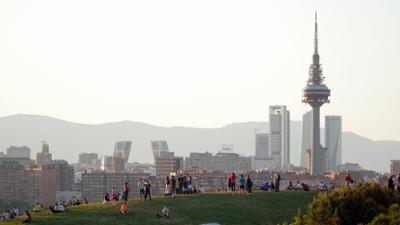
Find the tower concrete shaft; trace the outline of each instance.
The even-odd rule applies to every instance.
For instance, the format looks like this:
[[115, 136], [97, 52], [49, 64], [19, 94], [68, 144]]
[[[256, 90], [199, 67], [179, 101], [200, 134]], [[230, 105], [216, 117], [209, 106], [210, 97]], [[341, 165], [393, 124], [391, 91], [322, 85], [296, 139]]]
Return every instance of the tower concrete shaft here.
[[325, 153], [320, 143], [320, 107], [325, 103], [329, 103], [330, 90], [323, 83], [324, 78], [322, 75], [322, 68], [319, 62], [318, 43], [318, 33], [317, 14], [315, 14], [315, 21], [314, 44], [314, 53], [312, 59], [312, 63], [309, 69], [309, 78], [306, 86], [303, 90], [303, 102], [310, 105], [312, 108], [312, 112], [311, 153], [311, 163], [310, 174], [320, 174], [325, 172], [324, 164], [324, 155]]
[[311, 133], [312, 133], [311, 139], [312, 137], [311, 146], [311, 174], [320, 174], [324, 172], [324, 170], [322, 167], [323, 163], [322, 162], [323, 158], [322, 155], [322, 151], [320, 141], [320, 106], [316, 106], [312, 107], [312, 129]]

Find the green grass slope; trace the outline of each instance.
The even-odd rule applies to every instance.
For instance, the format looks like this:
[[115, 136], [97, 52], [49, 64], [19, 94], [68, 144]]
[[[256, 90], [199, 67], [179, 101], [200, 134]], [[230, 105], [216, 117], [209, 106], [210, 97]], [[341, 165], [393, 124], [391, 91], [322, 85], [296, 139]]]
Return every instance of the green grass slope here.
[[[128, 201], [128, 214], [124, 216], [119, 214], [119, 204], [114, 208], [109, 205], [104, 205], [99, 203], [95, 203], [73, 207], [69, 207], [67, 212], [56, 214], [52, 214], [48, 212], [34, 213], [32, 224], [43, 225], [53, 224], [62, 225], [112, 225], [126, 224], [139, 225], [170, 224], [183, 225], [196, 225], [214, 222], [224, 225], [265, 225], [281, 223], [286, 221], [290, 221], [300, 208], [304, 211], [316, 193], [294, 192], [283, 192], [279, 193], [263, 192], [257, 192], [250, 196], [241, 196], [236, 193], [210, 193], [179, 196], [173, 199], [167, 198], [155, 198], [151, 201], [144, 202], [136, 199]], [[156, 217], [164, 205], [171, 209], [171, 218], [167, 220]], [[5, 224], [20, 224], [20, 220], [13, 220]]]

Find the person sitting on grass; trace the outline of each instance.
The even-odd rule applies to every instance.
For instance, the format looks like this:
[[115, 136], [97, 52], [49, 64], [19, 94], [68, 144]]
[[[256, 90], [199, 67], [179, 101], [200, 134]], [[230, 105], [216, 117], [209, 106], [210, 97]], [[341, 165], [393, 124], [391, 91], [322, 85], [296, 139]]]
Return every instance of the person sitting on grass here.
[[268, 181], [263, 185], [261, 186], [260, 190], [267, 191], [268, 191], [270, 187], [269, 186], [269, 182]]
[[295, 189], [296, 190], [302, 190], [303, 188], [300, 182], [301, 181], [297, 181], [297, 183]]
[[165, 205], [162, 210], [161, 214], [157, 214], [158, 217], [165, 219], [169, 219], [170, 217], [170, 209], [168, 209]]
[[103, 204], [107, 204], [105, 203], [110, 202], [111, 198], [110, 200], [110, 195], [107, 193], [105, 193], [105, 195], [103, 199]]
[[327, 187], [325, 183], [321, 181], [320, 180], [319, 189], [319, 190], [323, 192], [327, 191]]
[[18, 208], [18, 207], [15, 206], [12, 212], [12, 215], [15, 219], [15, 217], [19, 217], [20, 216], [20, 212]]
[[73, 204], [73, 206], [77, 206], [81, 205], [81, 201], [78, 199], [77, 198]]
[[303, 191], [304, 191], [308, 192], [310, 189], [308, 185], [304, 183], [301, 183]]
[[28, 210], [27, 210], [23, 213], [22, 218], [23, 218], [22, 223], [30, 223], [32, 221], [32, 217]]
[[53, 206], [49, 206], [49, 210], [54, 213], [57, 213], [64, 212], [64, 210], [65, 210], [63, 205], [61, 203], [57, 203]]
[[33, 208], [33, 212], [41, 212], [43, 208], [42, 204], [38, 202]]
[[289, 186], [288, 184], [287, 190], [294, 190], [294, 185], [293, 187], [292, 181], [289, 181]]
[[10, 219], [10, 213], [8, 209], [4, 211], [2, 215], [1, 217], [0, 215], [0, 221], [6, 221]]
[[120, 208], [120, 212], [122, 215], [126, 215], [128, 207], [126, 203], [126, 201], [124, 201], [121, 206]]

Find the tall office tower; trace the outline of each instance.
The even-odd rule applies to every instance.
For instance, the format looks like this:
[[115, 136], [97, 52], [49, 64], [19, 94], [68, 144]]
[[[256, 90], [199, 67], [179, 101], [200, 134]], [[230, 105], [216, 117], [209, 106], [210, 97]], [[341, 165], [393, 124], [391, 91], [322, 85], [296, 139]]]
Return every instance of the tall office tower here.
[[313, 61], [309, 68], [309, 78], [307, 82], [306, 86], [303, 90], [303, 97], [302, 101], [312, 107], [312, 130], [311, 153], [311, 168], [310, 172], [312, 175], [321, 174], [324, 172], [323, 167], [323, 155], [320, 140], [320, 107], [325, 103], [329, 103], [330, 90], [324, 83], [323, 85], [324, 77], [322, 74], [322, 68], [319, 61], [320, 61], [318, 51], [318, 32], [317, 15], [315, 12], [315, 19], [314, 48]]
[[113, 162], [112, 164], [113, 158], [112, 156], [102, 156], [100, 159], [100, 169], [103, 171], [107, 172], [111, 172], [113, 168], [112, 169]]
[[158, 141], [151, 141], [151, 145], [153, 153], [154, 159], [155, 162], [156, 158], [162, 156], [164, 154], [169, 152], [169, 149], [166, 141], [160, 140], [156, 140]]
[[269, 154], [268, 149], [269, 151], [269, 137], [267, 133], [256, 133], [255, 138], [255, 159], [268, 159]]
[[112, 159], [112, 172], [117, 173], [119, 173], [125, 171], [125, 163], [124, 159], [118, 156], [113, 156]]
[[9, 146], [11, 147], [7, 148], [7, 157], [14, 158], [30, 158], [31, 156], [31, 149], [26, 146], [20, 146], [22, 147], [16, 146]]
[[286, 165], [290, 163], [290, 112], [286, 108], [286, 106], [279, 105], [269, 106], [269, 116], [270, 118], [269, 122], [270, 126], [270, 139], [269, 144], [270, 156], [275, 163], [278, 168], [281, 168]]
[[42, 166], [47, 164], [51, 162], [52, 160], [52, 155], [53, 154], [49, 153], [49, 146], [44, 140], [42, 143], [42, 151], [37, 153], [36, 157], [36, 161], [39, 166]]
[[325, 119], [325, 147], [327, 148], [326, 157], [327, 163], [326, 161], [327, 170], [330, 171], [335, 170], [337, 165], [341, 164], [342, 150], [342, 120], [341, 116], [326, 116]]
[[127, 164], [131, 150], [131, 141], [119, 141], [115, 143], [114, 152], [113, 156], [116, 156], [122, 158]]
[[311, 149], [311, 135], [312, 115], [312, 111], [309, 111], [304, 114], [303, 115], [302, 122], [301, 151], [301, 158], [300, 163], [301, 167], [306, 168], [308, 168], [307, 160], [307, 150], [310, 149]]

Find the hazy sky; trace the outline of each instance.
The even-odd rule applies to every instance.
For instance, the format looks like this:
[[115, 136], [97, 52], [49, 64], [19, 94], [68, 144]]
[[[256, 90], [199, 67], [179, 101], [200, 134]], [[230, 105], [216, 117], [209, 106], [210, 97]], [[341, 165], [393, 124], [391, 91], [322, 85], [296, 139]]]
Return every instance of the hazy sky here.
[[350, 130], [374, 139], [400, 139], [400, 0], [372, 1], [297, 1], [221, 1], [213, 0], [192, 1], [188, 0], [176, 1], [99, 1], [67, 0], [29, 1], [1, 0], [0, 8], [0, 116], [21, 113], [46, 115], [80, 123], [98, 123], [125, 120], [139, 121], [164, 126], [178, 126], [216, 127], [235, 122], [268, 120], [268, 106], [274, 104], [286, 104], [291, 111], [291, 118], [298, 121], [309, 107], [301, 103], [301, 90], [306, 84], [313, 47], [314, 10], [319, 11], [320, 53], [327, 85], [332, 91], [331, 104], [323, 106], [321, 114], [338, 114], [343, 116], [343, 130]]

